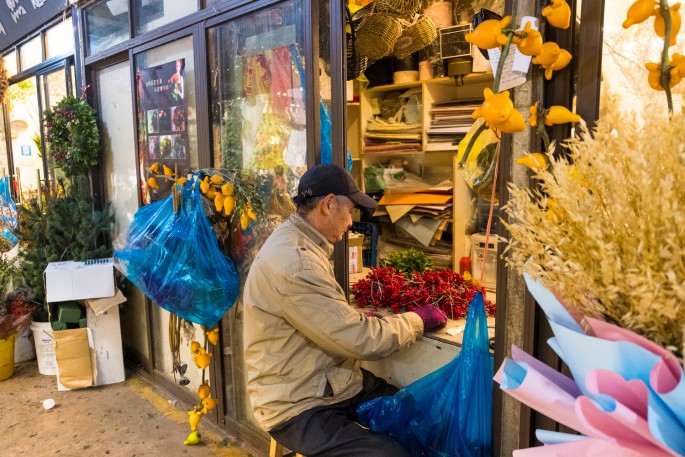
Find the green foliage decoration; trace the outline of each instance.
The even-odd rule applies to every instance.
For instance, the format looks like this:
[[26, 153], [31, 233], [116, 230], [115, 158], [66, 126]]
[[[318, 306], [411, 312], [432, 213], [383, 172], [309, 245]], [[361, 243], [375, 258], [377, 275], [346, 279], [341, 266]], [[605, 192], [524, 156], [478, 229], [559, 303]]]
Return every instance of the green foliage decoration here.
[[389, 254], [386, 258], [382, 259], [382, 265], [386, 267], [389, 266], [402, 273], [405, 277], [410, 278], [413, 272], [423, 273], [426, 271], [432, 271], [434, 268], [434, 260], [423, 252], [414, 248], [409, 249], [395, 251]]
[[66, 177], [70, 178], [75, 176], [86, 175], [91, 167], [98, 165], [100, 156], [100, 137], [95, 110], [84, 99], [71, 96], [66, 96], [56, 104], [53, 110], [45, 110], [45, 123], [48, 132], [47, 139], [47, 146], [50, 156], [54, 159], [56, 167], [62, 169]]
[[33, 199], [18, 208], [18, 225], [17, 234], [21, 248], [19, 253], [22, 274], [26, 283], [35, 293], [38, 300], [43, 300], [45, 296], [43, 280], [43, 272], [49, 263], [68, 260], [79, 261], [109, 257], [113, 251], [102, 244], [102, 237], [109, 235], [114, 218], [109, 205], [100, 211], [93, 210], [93, 198], [83, 189], [73, 185], [64, 191], [64, 184], [60, 182], [61, 191], [54, 195], [46, 196], [44, 209], [40, 207], [37, 199]]

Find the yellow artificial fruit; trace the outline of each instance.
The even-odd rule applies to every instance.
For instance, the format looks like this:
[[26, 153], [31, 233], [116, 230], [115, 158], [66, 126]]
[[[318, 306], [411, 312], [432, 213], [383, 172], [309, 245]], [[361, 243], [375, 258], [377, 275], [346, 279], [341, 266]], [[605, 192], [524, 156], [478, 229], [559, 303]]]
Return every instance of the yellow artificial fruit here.
[[192, 431], [184, 442], [184, 445], [196, 445], [200, 443], [201, 441], [201, 434], [197, 431]]
[[190, 350], [191, 354], [197, 354], [201, 352], [202, 347], [200, 343], [196, 341], [192, 341], [190, 345]]
[[234, 195], [234, 188], [232, 184], [227, 182], [221, 187], [221, 191], [224, 196], [230, 196]]
[[523, 30], [522, 31], [527, 35], [522, 38], [516, 38], [512, 40], [516, 45], [518, 52], [527, 56], [534, 56], [540, 53], [543, 42], [542, 37], [539, 31], [532, 28], [532, 22], [527, 22]]
[[213, 175], [212, 177], [211, 175], [210, 182], [213, 184], [221, 184], [224, 182], [224, 178], [222, 176], [218, 175]]
[[207, 332], [207, 337], [210, 342], [214, 345], [218, 344], [219, 336], [219, 328], [217, 327]]
[[199, 386], [198, 391], [198, 396], [199, 396], [201, 400], [203, 400], [208, 397], [211, 393], [211, 389], [206, 380], [204, 383]]
[[[650, 62], [645, 64], [645, 67], [648, 71], [648, 83], [651, 88], [655, 90], [661, 91], [665, 90], [661, 84], [661, 65], [659, 64]], [[670, 73], [669, 86], [672, 87], [679, 83], [683, 76], [680, 74], [678, 65], [674, 66], [670, 65]]]
[[246, 202], [244, 207], [242, 211], [241, 210], [240, 221], [241, 229], [244, 230], [249, 226], [252, 220], [256, 220], [256, 215], [253, 210], [250, 203]]
[[177, 179], [175, 183], [178, 186], [184, 186], [182, 185], [188, 181], [189, 180], [185, 177], [181, 177]]
[[548, 167], [548, 159], [546, 155], [538, 152], [534, 152], [536, 153], [531, 153], [517, 159], [516, 158], [516, 163], [527, 167], [536, 172], [544, 170]]
[[560, 48], [555, 42], [547, 42], [542, 45], [540, 53], [532, 59], [532, 63], [539, 65], [545, 70], [545, 79], [550, 80], [554, 72], [565, 68], [572, 59], [572, 55], [567, 51]]
[[155, 174], [159, 174], [160, 171], [159, 166], [159, 162], [154, 162], [148, 169], [149, 171]]
[[505, 91], [495, 94], [488, 88], [484, 88], [484, 103], [471, 114], [474, 119], [482, 117], [485, 121], [487, 126], [492, 129], [497, 129], [507, 133], [519, 132], [525, 130], [525, 123], [520, 113], [514, 107], [509, 95], [509, 91]]
[[671, 66], [675, 67], [677, 73], [681, 78], [685, 77], [685, 56], [675, 52], [672, 56], [671, 61], [669, 62]]
[[542, 9], [541, 13], [543, 17], [545, 17], [547, 22], [554, 27], [562, 29], [568, 29], [570, 25], [571, 9], [565, 0], [551, 0], [551, 4], [548, 6]]
[[159, 189], [159, 185], [157, 179], [154, 177], [150, 177], [147, 181], [148, 186], [155, 189]]
[[[681, 4], [679, 3], [675, 3], [670, 8], [670, 15], [671, 23], [669, 45], [673, 47], [676, 43], [676, 38], [681, 26], [681, 17], [679, 11]], [[654, 29], [658, 37], [664, 38], [665, 32], [665, 22], [663, 16], [657, 11], [655, 15]]]
[[647, 20], [651, 16], [655, 15], [655, 11], [658, 1], [652, 0], [638, 0], [632, 4], [628, 10], [626, 19], [621, 26], [626, 29], [633, 25], [641, 23]]
[[169, 167], [167, 165], [163, 165], [163, 174], [166, 176], [173, 177], [175, 174], [173, 170]]
[[233, 196], [226, 196], [224, 200], [223, 205], [224, 215], [229, 216], [232, 212], [235, 207], [235, 200]]
[[206, 176], [205, 178], [200, 184], [200, 189], [203, 194], [207, 194], [207, 193], [210, 189], [210, 185], [209, 180]]
[[198, 368], [203, 370], [207, 368], [210, 364], [212, 354], [202, 351], [202, 352], [196, 355], [195, 356], [193, 360]]
[[215, 398], [207, 397], [202, 400], [203, 409], [203, 413], [206, 414], [217, 406], [218, 402]]
[[531, 114], [528, 120], [529, 125], [533, 127], [537, 127], [538, 123], [538, 108], [539, 102], [536, 102], [535, 104], [530, 107], [530, 112]]
[[197, 409], [197, 408], [192, 411], [188, 412], [191, 431], [197, 431], [198, 425], [202, 417], [203, 413], [204, 412], [200, 409]]
[[224, 201], [226, 197], [224, 195], [220, 193], [216, 193], [215, 196], [214, 200], [215, 208], [217, 212], [221, 212], [223, 208]]
[[498, 48], [507, 42], [507, 36], [502, 33], [502, 29], [508, 25], [511, 20], [511, 16], [507, 16], [500, 20], [494, 19], [487, 20], [478, 25], [474, 31], [466, 34], [465, 37], [466, 41], [471, 43], [482, 49], [487, 49]]
[[544, 124], [548, 126], [569, 123], [578, 123], [580, 120], [580, 116], [572, 112], [566, 108], [560, 105], [556, 105], [549, 108], [548, 112], [544, 116]]

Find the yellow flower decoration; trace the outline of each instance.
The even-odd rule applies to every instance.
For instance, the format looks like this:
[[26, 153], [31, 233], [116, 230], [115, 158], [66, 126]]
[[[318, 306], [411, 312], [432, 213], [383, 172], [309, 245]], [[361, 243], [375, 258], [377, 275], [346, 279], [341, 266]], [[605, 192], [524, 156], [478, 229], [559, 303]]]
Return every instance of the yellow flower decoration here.
[[557, 28], [564, 29], [568, 29], [570, 25], [571, 9], [565, 0], [551, 0], [551, 4], [548, 6], [542, 9], [541, 13], [546, 19], [549, 24]]
[[654, 15], [657, 2], [654, 0], [638, 0], [632, 4], [628, 10], [626, 19], [621, 26], [626, 29], [633, 25], [641, 23], [645, 21], [650, 17]]
[[478, 25], [474, 31], [467, 34], [465, 36], [466, 41], [471, 43], [482, 49], [488, 49], [497, 48], [506, 43], [507, 37], [502, 33], [502, 29], [506, 27], [511, 21], [511, 16], [507, 16], [500, 20], [494, 19], [487, 20]]
[[[679, 11], [681, 4], [679, 3], [675, 3], [670, 8], [670, 15], [671, 23], [669, 45], [673, 47], [676, 43], [676, 38], [681, 26], [681, 17]], [[663, 17], [660, 13], [655, 13], [655, 19], [654, 26], [657, 36], [664, 38], [665, 32], [665, 22]]]
[[530, 107], [530, 112], [531, 114], [528, 120], [529, 125], [533, 127], [537, 127], [538, 113], [537, 114], [539, 102], [536, 102], [535, 104]]
[[542, 37], [539, 31], [532, 28], [532, 22], [527, 22], [523, 30], [526, 35], [524, 38], [516, 38], [512, 40], [516, 45], [519, 52], [527, 56], [535, 56], [540, 53], [543, 42]]

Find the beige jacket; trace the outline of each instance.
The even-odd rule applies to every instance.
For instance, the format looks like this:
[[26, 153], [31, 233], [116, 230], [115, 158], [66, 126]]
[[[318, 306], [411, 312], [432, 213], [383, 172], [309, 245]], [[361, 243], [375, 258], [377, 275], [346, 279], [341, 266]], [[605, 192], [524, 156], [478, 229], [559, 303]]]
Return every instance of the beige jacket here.
[[353, 397], [361, 390], [360, 360], [376, 360], [389, 355], [414, 343], [423, 334], [423, 321], [414, 312], [382, 318], [370, 318], [354, 310], [347, 302], [343, 290], [336, 281], [329, 258], [334, 247], [302, 218], [295, 214], [273, 232], [261, 249], [249, 272], [243, 293], [245, 362], [247, 369], [247, 388], [255, 417], [263, 429], [267, 431], [304, 411], [317, 406], [334, 404]]

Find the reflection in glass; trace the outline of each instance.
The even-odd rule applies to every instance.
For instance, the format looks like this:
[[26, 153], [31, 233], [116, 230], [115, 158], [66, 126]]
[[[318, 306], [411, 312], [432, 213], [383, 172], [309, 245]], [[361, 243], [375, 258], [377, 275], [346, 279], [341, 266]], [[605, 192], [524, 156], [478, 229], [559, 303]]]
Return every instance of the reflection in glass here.
[[6, 67], [8, 77], [11, 77], [17, 74], [18, 70], [17, 65], [17, 55], [16, 51], [13, 51], [4, 56], [5, 67]]
[[[660, 63], [664, 41], [654, 33], [653, 19], [632, 26], [627, 30], [622, 28], [622, 23], [632, 2], [626, 2], [622, 0], [605, 0], [605, 6], [602, 60], [602, 83], [600, 101], [600, 117], [611, 103], [618, 103], [618, 107], [625, 111], [635, 111], [638, 116], [646, 109], [668, 109], [664, 99], [656, 107], [649, 105], [649, 99], [654, 100], [654, 91], [648, 84], [645, 63], [652, 62]], [[683, 97], [684, 86], [680, 84], [672, 88], [674, 103], [679, 104]], [[681, 29], [676, 42], [681, 43], [685, 40], [685, 31]]]
[[64, 55], [73, 53], [74, 49], [74, 32], [72, 23], [72, 19], [69, 17], [63, 21], [47, 30], [45, 42], [46, 44], [46, 60], [56, 56]]
[[[306, 169], [306, 125], [304, 95], [305, 81], [303, 50], [305, 18], [302, 0], [286, 2], [231, 21], [209, 30], [208, 38], [211, 90], [213, 153], [214, 167], [251, 170], [263, 196], [268, 215], [267, 220], [252, 224], [243, 230], [238, 223], [232, 227], [227, 249], [243, 280], [254, 256], [272, 229], [295, 210], [290, 196], [295, 194], [299, 179]], [[241, 346], [242, 342], [240, 313], [229, 312], [223, 321], [224, 331], [230, 340], [231, 353], [225, 356], [224, 379], [232, 380], [225, 407], [226, 414], [236, 420], [248, 422], [257, 428], [248, 404], [245, 389]]]
[[20, 69], [22, 72], [42, 62], [42, 50], [41, 37], [37, 36], [19, 47], [20, 63]]
[[130, 38], [130, 30], [128, 8], [128, 0], [111, 0], [104, 2], [100, 2], [85, 10], [85, 15], [87, 42], [88, 51], [89, 55], [97, 54], [109, 48]]
[[9, 171], [8, 164], [8, 157], [6, 145], [6, 137], [4, 117], [4, 110], [0, 109], [0, 177], [6, 176]]
[[[68, 94], [65, 70], [61, 69], [48, 74], [40, 76], [43, 98], [42, 103], [43, 111], [53, 107]], [[54, 167], [54, 160], [50, 154], [47, 155], [48, 165], [48, 171], [51, 183], [55, 183], [57, 178], [64, 177], [64, 173], [59, 169]], [[43, 125], [43, 134], [45, 138], [48, 132]]]
[[155, 162], [166, 165], [173, 170], [177, 167], [179, 175], [184, 175], [191, 170], [198, 170], [197, 132], [194, 81], [195, 76], [192, 37], [189, 36], [137, 55], [135, 60], [137, 103], [137, 119], [139, 127], [138, 150], [143, 203], [149, 203], [167, 196], [171, 188], [171, 182], [159, 182], [159, 189], [151, 188], [147, 183], [148, 168]]
[[134, 0], [134, 14], [135, 34], [137, 36], [156, 29], [164, 25], [186, 16], [198, 10], [198, 1], [180, 1], [158, 0]]
[[8, 90], [8, 102], [10, 106], [10, 128], [14, 174], [20, 185], [20, 201], [24, 201], [37, 196], [38, 174], [42, 175], [43, 165], [40, 148], [40, 126], [39, 107], [35, 79], [30, 78], [12, 85]]

